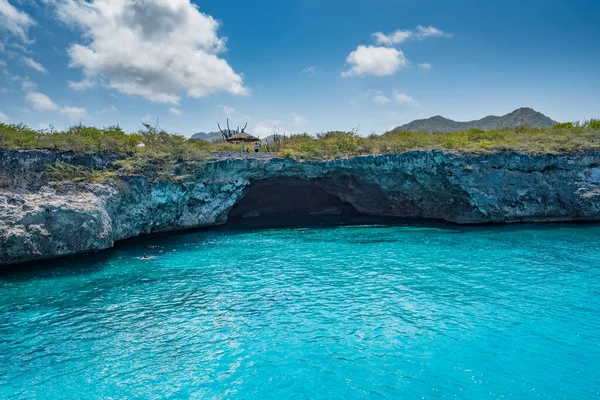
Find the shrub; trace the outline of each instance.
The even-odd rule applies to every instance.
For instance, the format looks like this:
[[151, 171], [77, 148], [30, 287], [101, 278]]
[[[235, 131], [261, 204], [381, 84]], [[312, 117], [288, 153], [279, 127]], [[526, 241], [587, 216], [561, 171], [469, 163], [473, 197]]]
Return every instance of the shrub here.
[[101, 182], [114, 179], [116, 176], [116, 172], [109, 170], [93, 170], [86, 167], [61, 162], [46, 166], [46, 172], [49, 176], [51, 181], [62, 181], [85, 182]]
[[553, 129], [574, 129], [578, 127], [577, 125], [571, 122], [566, 122], [562, 123], [558, 123], [553, 126]]
[[595, 130], [600, 130], [600, 119], [592, 119], [587, 121], [583, 124], [584, 129], [585, 128]]
[[296, 154], [293, 150], [289, 149], [285, 149], [281, 151], [280, 156], [286, 158], [293, 158]]
[[[261, 145], [262, 151], [274, 152], [283, 157], [292, 157], [305, 160], [319, 160], [370, 154], [396, 153], [413, 150], [496, 151], [511, 150], [531, 152], [550, 152], [600, 149], [600, 120], [594, 119], [581, 123], [560, 123], [551, 128], [533, 128], [527, 127], [509, 128], [486, 131], [475, 129], [465, 131], [438, 133], [401, 131], [396, 129], [380, 135], [360, 136], [355, 132], [333, 131], [314, 136], [303, 134], [282, 137], [272, 143]], [[210, 157], [210, 152], [240, 152], [240, 145], [223, 142], [211, 143], [186, 138], [146, 124], [138, 132], [128, 133], [118, 126], [98, 128], [76, 125], [64, 131], [57, 131], [53, 129], [36, 131], [24, 125], [0, 124], [0, 147], [20, 149], [54, 149], [80, 152], [109, 151], [128, 155], [119, 163], [120, 173], [142, 173], [154, 178], [166, 176], [173, 172], [173, 167], [178, 160], [204, 160]], [[68, 171], [60, 168], [52, 172], [56, 176], [87, 176], [84, 170]]]

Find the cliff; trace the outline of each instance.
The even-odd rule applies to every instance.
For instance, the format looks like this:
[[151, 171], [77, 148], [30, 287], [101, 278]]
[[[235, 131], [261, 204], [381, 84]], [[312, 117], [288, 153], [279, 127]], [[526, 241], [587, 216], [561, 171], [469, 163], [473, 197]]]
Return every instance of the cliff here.
[[224, 224], [230, 218], [258, 218], [287, 213], [318, 215], [342, 213], [351, 210], [364, 215], [438, 219], [463, 224], [537, 221], [600, 221], [600, 152], [535, 155], [510, 152], [482, 154], [459, 154], [436, 151], [419, 151], [393, 155], [371, 156], [320, 162], [301, 162], [290, 159], [245, 159], [181, 163], [175, 167], [176, 175], [168, 180], [152, 180], [146, 176], [127, 176], [122, 179], [99, 184], [50, 182], [44, 171], [47, 164], [62, 161], [94, 168], [110, 168], [118, 156], [108, 154], [82, 155], [44, 151], [18, 151], [0, 150], [0, 265], [110, 248], [116, 241], [145, 234]]

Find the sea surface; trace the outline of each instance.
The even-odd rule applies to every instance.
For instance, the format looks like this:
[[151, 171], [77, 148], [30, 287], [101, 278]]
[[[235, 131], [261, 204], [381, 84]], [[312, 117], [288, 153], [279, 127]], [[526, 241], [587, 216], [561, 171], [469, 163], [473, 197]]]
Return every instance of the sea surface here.
[[25, 266], [0, 274], [0, 399], [150, 399], [154, 398], [239, 399], [600, 399], [600, 225], [517, 225], [493, 227], [460, 227], [449, 225], [369, 225], [272, 229], [213, 230], [130, 241], [106, 252]]

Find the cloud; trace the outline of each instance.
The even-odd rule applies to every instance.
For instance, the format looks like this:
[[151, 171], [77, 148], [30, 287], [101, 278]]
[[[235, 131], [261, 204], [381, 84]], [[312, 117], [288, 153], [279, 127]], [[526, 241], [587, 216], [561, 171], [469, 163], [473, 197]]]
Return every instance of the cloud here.
[[276, 131], [281, 132], [282, 130], [280, 128], [276, 127], [282, 123], [282, 119], [275, 120], [262, 120], [252, 128], [252, 132], [256, 135], [258, 135], [263, 138], [267, 136], [271, 135]]
[[385, 96], [383, 95], [378, 95], [373, 97], [373, 101], [378, 103], [383, 104], [391, 102], [391, 100]]
[[51, 98], [44, 94], [39, 92], [31, 92], [26, 95], [26, 99], [32, 106], [35, 110], [40, 111], [58, 111], [62, 114], [65, 115], [71, 119], [81, 119], [87, 115], [87, 110], [83, 108], [69, 106], [61, 107], [54, 102]]
[[37, 87], [36, 83], [30, 80], [26, 77], [23, 80], [22, 78], [21, 86], [23, 91], [27, 92], [35, 90]]
[[421, 39], [429, 37], [444, 37], [449, 38], [453, 36], [453, 34], [447, 33], [432, 26], [425, 27], [421, 25], [418, 25], [414, 34], [417, 38]]
[[417, 101], [413, 98], [409, 96], [404, 93], [397, 91], [399, 90], [394, 90], [393, 93], [393, 99], [399, 103], [412, 104], [410, 105], [418, 106], [418, 105]]
[[31, 43], [27, 36], [27, 31], [31, 26], [35, 25], [35, 21], [26, 13], [17, 9], [8, 2], [8, 0], [0, 0], [0, 30], [4, 30], [26, 43]]
[[69, 119], [74, 120], [78, 120], [86, 116], [88, 111], [84, 108], [75, 107], [71, 107], [67, 106], [60, 109], [60, 113], [67, 116]]
[[9, 122], [9, 117], [7, 115], [0, 111], [0, 122], [7, 123]]
[[178, 104], [181, 92], [195, 99], [223, 91], [238, 95], [246, 94], [247, 90], [243, 85], [242, 76], [236, 73], [224, 59], [219, 58], [217, 54], [225, 50], [226, 38], [221, 38], [216, 34], [220, 24], [209, 15], [204, 14], [189, 0], [148, 0], [142, 1], [120, 0], [58, 0], [58, 17], [64, 22], [83, 32], [83, 44], [74, 44], [68, 48], [70, 66], [82, 69], [85, 79], [92, 80], [101, 77], [107, 81], [107, 86], [124, 94], [141, 96], [153, 102]]
[[307, 120], [301, 116], [295, 113], [293, 113], [292, 118], [293, 123], [296, 124], [303, 124], [307, 122]]
[[39, 111], [58, 110], [59, 106], [51, 99], [46, 95], [42, 93], [38, 92], [31, 92], [27, 94], [26, 99], [33, 107], [35, 110]]
[[171, 113], [176, 115], [179, 116], [181, 115], [181, 111], [179, 109], [172, 107], [169, 109], [169, 113], [170, 111]]
[[9, 73], [5, 73], [9, 79], [10, 79], [17, 82], [21, 82], [21, 86], [23, 91], [26, 92], [34, 91], [35, 90], [37, 86], [35, 82], [31, 81], [28, 76], [13, 75]]
[[93, 80], [89, 79], [83, 79], [83, 80], [75, 82], [76, 81], [69, 81], [68, 84], [71, 89], [78, 91], [85, 90], [95, 86], [95, 82]]
[[229, 118], [232, 116], [235, 111], [235, 109], [231, 107], [225, 106], [224, 105], [220, 107], [222, 108], [224, 114]]
[[369, 46], [359, 45], [355, 51], [351, 52], [347, 58], [347, 62], [352, 66], [350, 70], [343, 72], [340, 76], [345, 77], [363, 75], [369, 75], [382, 76], [391, 75], [398, 71], [408, 63], [402, 51], [394, 48]]
[[374, 37], [377, 44], [386, 45], [390, 45], [399, 44], [405, 41], [410, 38], [414, 33], [410, 30], [398, 30], [388, 35], [386, 35], [381, 32], [377, 32], [372, 35]]
[[302, 73], [313, 76], [317, 75], [317, 67], [315, 66], [311, 66], [302, 70]]
[[381, 32], [377, 32], [372, 35], [374, 38], [377, 44], [389, 46], [397, 45], [406, 41], [411, 38], [423, 39], [429, 37], [445, 37], [449, 38], [454, 36], [432, 26], [426, 26], [419, 25], [413, 30], [397, 30], [394, 32], [387, 35]]
[[432, 66], [430, 63], [424, 62], [426, 63], [419, 63], [418, 66], [421, 69], [429, 70], [433, 67]]
[[27, 66], [41, 73], [46, 74], [48, 73], [47, 69], [41, 64], [29, 57], [25, 57], [22, 59], [26, 66]]

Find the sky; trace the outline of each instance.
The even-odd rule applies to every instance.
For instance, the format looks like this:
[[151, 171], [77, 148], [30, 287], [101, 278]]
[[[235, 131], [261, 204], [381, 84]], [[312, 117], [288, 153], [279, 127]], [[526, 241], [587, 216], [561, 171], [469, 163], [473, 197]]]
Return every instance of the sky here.
[[263, 137], [273, 133], [316, 133], [334, 130], [354, 130], [362, 135], [380, 133], [419, 118], [439, 115], [460, 121], [505, 114], [519, 107], [531, 107], [558, 121], [577, 121], [600, 116], [600, 1], [596, 0], [287, 0], [0, 0], [0, 122], [27, 124], [36, 129], [64, 129], [79, 123], [101, 127], [119, 125], [129, 132], [141, 129], [142, 121], [182, 135], [214, 131], [229, 118], [231, 127], [248, 124], [247, 132]]

